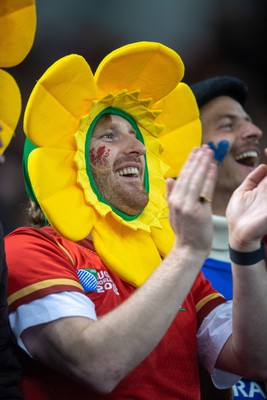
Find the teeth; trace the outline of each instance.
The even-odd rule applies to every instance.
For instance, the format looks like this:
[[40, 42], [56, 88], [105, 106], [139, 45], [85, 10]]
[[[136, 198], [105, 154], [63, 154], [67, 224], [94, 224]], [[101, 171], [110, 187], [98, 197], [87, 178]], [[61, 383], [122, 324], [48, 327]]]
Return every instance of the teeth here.
[[139, 172], [138, 168], [134, 167], [130, 167], [132, 168], [125, 168], [121, 170], [117, 171], [117, 173], [119, 176], [130, 175], [138, 175]]
[[242, 159], [250, 157], [251, 158], [257, 158], [258, 156], [257, 152], [255, 151], [248, 151], [246, 152], [245, 152], [241, 154], [236, 157], [236, 161], [238, 161]]

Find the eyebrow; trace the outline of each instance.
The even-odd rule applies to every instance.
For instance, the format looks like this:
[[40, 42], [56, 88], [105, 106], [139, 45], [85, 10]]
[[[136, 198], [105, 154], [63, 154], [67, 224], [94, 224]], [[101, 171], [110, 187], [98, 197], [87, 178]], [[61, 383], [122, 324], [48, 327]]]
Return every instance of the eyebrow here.
[[[235, 122], [235, 121], [240, 120], [246, 120], [252, 122], [252, 121], [251, 117], [247, 114], [245, 114], [245, 116], [240, 117], [239, 115], [227, 113], [228, 114], [213, 115], [212, 119], [215, 121], [219, 122], [220, 121], [227, 118]], [[211, 117], [206, 115], [203, 115], [199, 117], [201, 121], [210, 120]]]
[[[115, 130], [120, 127], [119, 123], [113, 123], [106, 129], [110, 129]], [[130, 125], [128, 129], [128, 131], [131, 133], [135, 133], [133, 134], [137, 135], [137, 133], [135, 129], [133, 128], [131, 124]]]
[[220, 116], [218, 119], [228, 118], [232, 120], [245, 120], [252, 121], [251, 117], [247, 114], [243, 115], [245, 116], [240, 117], [239, 115], [233, 114], [227, 114]]

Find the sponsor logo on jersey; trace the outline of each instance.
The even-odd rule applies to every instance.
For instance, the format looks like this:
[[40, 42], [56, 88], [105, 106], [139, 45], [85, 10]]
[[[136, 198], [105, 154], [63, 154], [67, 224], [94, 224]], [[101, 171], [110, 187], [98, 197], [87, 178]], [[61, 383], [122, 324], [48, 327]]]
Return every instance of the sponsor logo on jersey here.
[[103, 292], [102, 293], [109, 290], [113, 290], [116, 295], [119, 295], [119, 292], [116, 285], [115, 284], [107, 271], [99, 271], [98, 274], [98, 291], [99, 293]]
[[97, 286], [98, 279], [97, 276], [97, 271], [94, 269], [89, 268], [87, 269], [78, 269], [77, 272], [78, 277], [81, 284], [82, 285], [85, 292], [85, 293], [92, 292], [96, 292], [98, 291]]
[[102, 293], [106, 291], [111, 290], [117, 295], [119, 295], [119, 292], [115, 284], [107, 271], [100, 271], [98, 272], [94, 269], [90, 268], [84, 269], [78, 269], [77, 274], [80, 282], [84, 289], [85, 293], [94, 292]]

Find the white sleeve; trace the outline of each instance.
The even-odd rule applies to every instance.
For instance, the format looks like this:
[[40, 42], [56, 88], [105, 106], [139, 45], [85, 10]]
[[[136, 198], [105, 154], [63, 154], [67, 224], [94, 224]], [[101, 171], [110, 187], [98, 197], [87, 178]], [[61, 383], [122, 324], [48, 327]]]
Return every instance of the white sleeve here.
[[206, 318], [203, 321], [197, 332], [198, 350], [198, 355], [200, 363], [202, 364], [211, 375], [212, 380], [215, 386], [220, 389], [229, 388], [238, 381], [241, 377], [218, 369], [214, 368], [216, 361], [221, 350], [227, 340], [232, 333], [232, 300], [220, 305], [210, 312]]
[[25, 347], [21, 337], [22, 332], [27, 328], [56, 320], [60, 318], [75, 316], [79, 316], [97, 320], [94, 303], [89, 298], [84, 295], [77, 292], [61, 292], [45, 296], [44, 298], [35, 300], [27, 304], [19, 306], [15, 312], [10, 313], [9, 317], [11, 328], [16, 338], [18, 343], [24, 350], [28, 352]]

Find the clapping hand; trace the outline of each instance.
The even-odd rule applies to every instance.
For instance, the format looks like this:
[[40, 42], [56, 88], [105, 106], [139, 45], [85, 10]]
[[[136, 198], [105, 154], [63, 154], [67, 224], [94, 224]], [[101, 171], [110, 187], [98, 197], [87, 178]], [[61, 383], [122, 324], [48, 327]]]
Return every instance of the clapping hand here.
[[213, 156], [213, 152], [206, 144], [199, 148], [195, 148], [191, 153], [189, 157], [176, 180], [167, 179], [167, 196], [169, 207], [169, 214], [170, 222], [176, 234], [176, 243], [180, 246], [189, 246], [196, 251], [202, 252], [207, 256], [210, 249], [212, 238], [212, 219], [211, 202], [217, 175], [217, 168]]
[[229, 242], [231, 247], [237, 250], [244, 251], [253, 251], [259, 248], [260, 242], [267, 233], [267, 165], [262, 164], [250, 173], [241, 185], [234, 192], [228, 205], [226, 212], [229, 228]]

